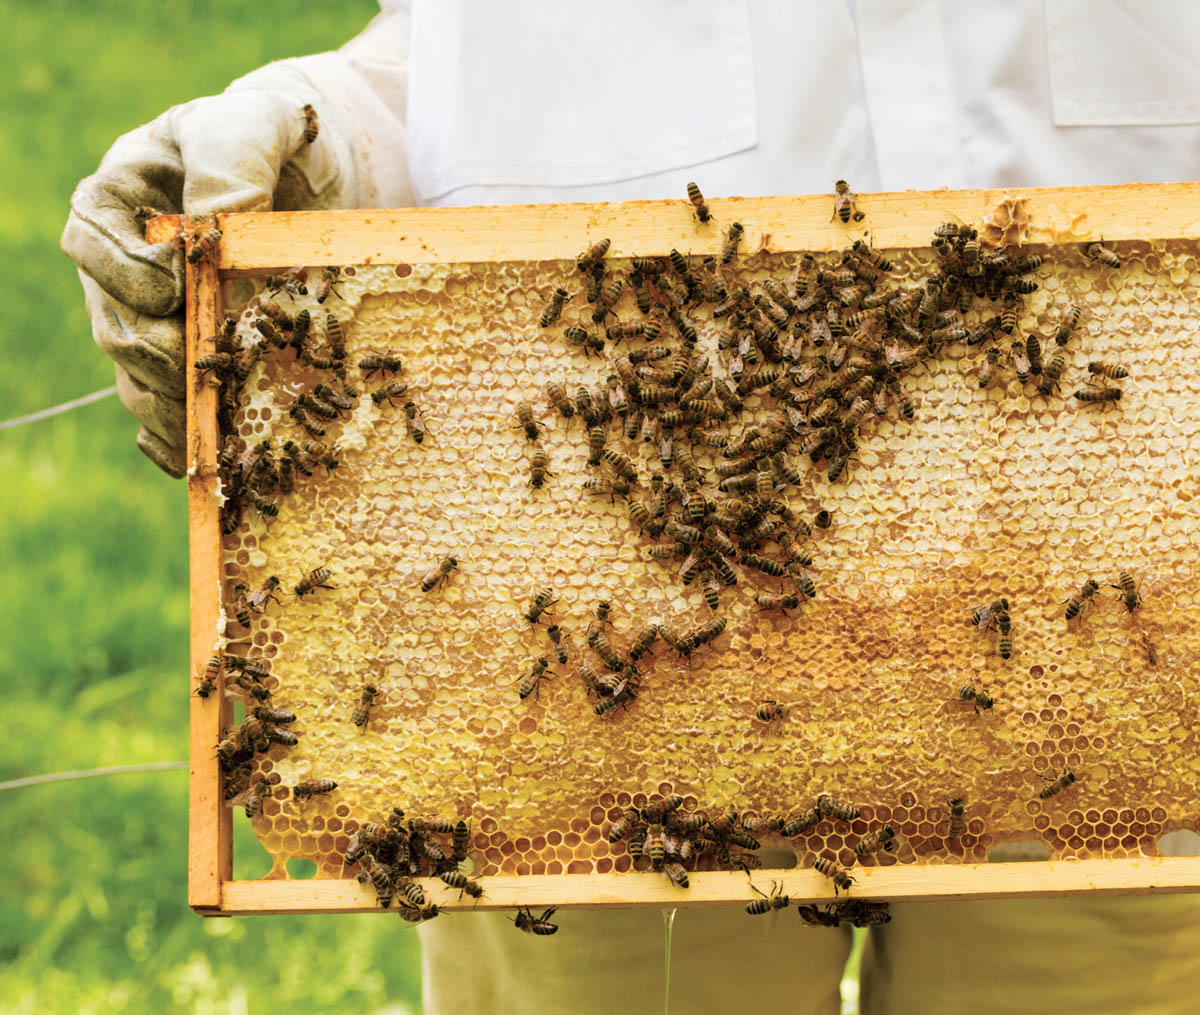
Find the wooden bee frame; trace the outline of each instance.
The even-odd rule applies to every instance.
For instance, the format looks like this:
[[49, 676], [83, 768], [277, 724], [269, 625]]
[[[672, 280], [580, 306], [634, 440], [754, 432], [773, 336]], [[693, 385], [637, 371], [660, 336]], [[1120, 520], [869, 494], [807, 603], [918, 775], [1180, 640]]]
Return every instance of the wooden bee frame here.
[[[192, 671], [201, 670], [211, 653], [221, 613], [221, 540], [218, 514], [216, 392], [199, 381], [192, 363], [204, 352], [199, 340], [220, 330], [222, 280], [295, 266], [545, 261], [569, 257], [596, 237], [612, 237], [611, 257], [666, 255], [673, 246], [688, 251], [697, 238], [691, 206], [682, 197], [677, 201], [576, 205], [221, 215], [214, 220], [223, 233], [215, 254], [186, 267], [187, 415]], [[712, 199], [708, 202], [717, 223], [744, 222], [743, 252], [837, 251], [864, 235], [881, 251], [927, 247], [934, 227], [947, 219], [993, 227], [1001, 242], [1075, 246], [1092, 241], [1200, 239], [1200, 184], [1171, 184], [1092, 188], [873, 194], [858, 198], [867, 220], [849, 227], [830, 219], [832, 196]], [[377, 911], [372, 887], [347, 879], [236, 881], [232, 880], [232, 825], [213, 748], [233, 709], [219, 691], [206, 699], [192, 696], [190, 713], [189, 904], [202, 915]], [[901, 865], [855, 868], [854, 897], [892, 901], [1047, 896], [1077, 893], [1127, 894], [1200, 891], [1200, 858], [1129, 858], [998, 864]], [[484, 878], [485, 895], [476, 903], [434, 879], [424, 879], [429, 900], [449, 910], [563, 907], [689, 906], [743, 903], [752, 897], [743, 873], [692, 872], [690, 889], [680, 891], [658, 874], [495, 875]], [[809, 868], [769, 872], [797, 904], [833, 900], [831, 881]], [[214, 221], [168, 216], [150, 222], [146, 236], [152, 242], [184, 241], [186, 250]], [[1012, 222], [1014, 208], [1027, 212], [1028, 220]]]

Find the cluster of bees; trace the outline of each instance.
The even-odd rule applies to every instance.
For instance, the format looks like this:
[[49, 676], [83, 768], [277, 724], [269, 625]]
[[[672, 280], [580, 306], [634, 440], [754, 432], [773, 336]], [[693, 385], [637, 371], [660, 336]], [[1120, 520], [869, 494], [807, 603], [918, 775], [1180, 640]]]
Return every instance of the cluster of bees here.
[[[346, 340], [343, 322], [328, 310], [319, 326], [317, 307], [300, 306], [301, 298], [310, 295], [303, 268], [289, 274], [267, 276], [264, 291], [251, 301], [249, 323], [244, 329], [237, 318], [227, 315], [221, 332], [209, 338], [214, 350], [197, 358], [194, 365], [197, 374], [218, 390], [218, 425], [224, 440], [217, 460], [223, 497], [221, 529], [227, 536], [238, 529], [247, 503], [263, 517], [276, 517], [280, 498], [293, 494], [299, 475], [310, 479], [320, 467], [330, 473], [340, 465], [335, 442], [325, 443], [330, 428], [343, 423], [356, 407], [360, 389], [348, 380]], [[242, 387], [265, 354], [273, 350], [282, 353], [290, 350], [309, 373], [302, 389], [294, 392], [286, 414], [297, 431], [275, 447], [269, 438], [243, 450], [233, 422]], [[368, 393], [376, 406], [401, 404], [409, 436], [420, 445], [427, 432], [421, 411], [409, 395], [408, 383], [395, 377], [404, 371], [402, 359], [390, 351], [371, 352], [357, 363], [364, 383], [379, 375], [383, 383]], [[324, 268], [311, 296], [319, 307], [337, 292], [340, 268]]]
[[[938, 270], [922, 286], [905, 288], [887, 283], [894, 265], [860, 239], [825, 267], [806, 254], [786, 278], [733, 286], [721, 271], [735, 259], [744, 231], [739, 223], [729, 225], [719, 255], [695, 260], [673, 249], [667, 258], [634, 258], [627, 277], [606, 268], [607, 238], [578, 254], [575, 266], [585, 279], [583, 316], [562, 335], [586, 354], [609, 355], [611, 370], [601, 390], [553, 381], [544, 389], [551, 404], [567, 422], [579, 414], [586, 427], [587, 464], [599, 472], [584, 485], [591, 494], [625, 498], [631, 526], [652, 540], [649, 556], [678, 563], [678, 576], [687, 585], [699, 579], [708, 606], [717, 610], [721, 592], [747, 574], [789, 582], [792, 589], [760, 590], [754, 596], [760, 609], [790, 611], [817, 593], [811, 572], [813, 525], [789, 506], [784, 495], [804, 482], [800, 462], [806, 457], [834, 482], [848, 473], [864, 423], [897, 409], [902, 419], [915, 420], [915, 408], [900, 386], [903, 375], [954, 342], [979, 345], [1015, 324], [1019, 296], [1037, 290], [1037, 282], [1025, 276], [1043, 263], [1039, 257], [1008, 258], [1003, 252], [983, 250], [974, 230], [952, 224], [940, 226], [933, 240], [940, 257]], [[533, 446], [530, 483], [539, 488], [551, 474], [533, 407], [524, 401], [517, 408], [517, 423]], [[652, 444], [662, 469], [643, 478], [632, 455], [610, 445], [613, 424], [631, 445]], [[697, 349], [699, 336], [693, 312], [707, 306], [718, 332], [719, 369]], [[560, 286], [551, 296], [538, 321], [543, 329], [556, 325], [575, 296]], [[972, 330], [962, 319], [978, 296], [1002, 304], [1002, 312]], [[846, 221], [860, 215], [849, 187], [839, 185], [834, 214]], [[713, 219], [694, 183], [687, 190], [701, 225]], [[628, 287], [640, 317], [618, 317], [617, 304]], [[761, 412], [765, 397], [776, 411]]]
[[[466, 860], [470, 837], [468, 826], [462, 819], [452, 822], [446, 819], [405, 818], [404, 810], [396, 806], [384, 823], [368, 822], [362, 824], [352, 839], [344, 856], [344, 866], [357, 866], [357, 880], [363, 884], [370, 882], [376, 891], [377, 900], [381, 907], [388, 908], [395, 898], [401, 918], [414, 923], [437, 917], [439, 910], [437, 905], [426, 902], [424, 891], [413, 879], [424, 876], [439, 876], [446, 884], [475, 899], [483, 895], [482, 887], [459, 870], [461, 863]], [[438, 835], [451, 837], [449, 842], [437, 840]]]
[[[681, 888], [689, 887], [688, 868], [707, 857], [724, 869], [739, 869], [748, 873], [762, 864], [756, 854], [764, 834], [789, 839], [809, 832], [826, 819], [848, 824], [860, 818], [860, 809], [827, 793], [820, 793], [813, 806], [793, 815], [762, 818], [743, 815], [732, 809], [710, 819], [704, 811], [682, 811], [683, 797], [678, 795], [648, 801], [646, 805], [629, 809], [611, 825], [606, 837], [611, 844], [626, 841], [628, 851], [635, 859], [644, 857], [673, 884]], [[896, 830], [887, 823], [861, 837], [854, 845], [854, 853], [862, 859], [880, 851], [891, 852], [896, 849]], [[848, 870], [827, 857], [811, 856], [811, 867], [831, 880], [836, 893], [849, 890], [855, 880]], [[762, 898], [747, 903], [746, 912], [756, 916], [789, 905], [789, 899], [776, 890], [767, 896], [751, 885]], [[858, 918], [867, 919], [865, 912], [856, 911]], [[880, 923], [888, 920], [873, 917]]]
[[[956, 303], [964, 314], [977, 296], [1001, 303], [999, 311], [962, 336], [969, 347], [984, 346], [984, 358], [978, 370], [978, 388], [988, 388], [997, 377], [1002, 351], [999, 345], [989, 344], [1001, 335], [1012, 336], [1017, 328], [1022, 296], [1036, 291], [1039, 283], [1025, 276], [1045, 263], [1041, 255], [1026, 255], [1013, 260], [1002, 250], [992, 250], [980, 244], [975, 228], [948, 223], [937, 228], [932, 246], [939, 259], [939, 272], [925, 284], [940, 294], [938, 299]], [[1081, 307], [1072, 305], [1054, 334], [1054, 352], [1038, 333], [1012, 339], [1007, 359], [1022, 386], [1036, 378], [1038, 393], [1046, 397], [1056, 392], [1066, 366], [1066, 348], [1082, 317]], [[1121, 400], [1121, 389], [1105, 383], [1105, 379], [1120, 379], [1129, 375], [1125, 367], [1104, 361], [1090, 361], [1088, 385], [1074, 392], [1074, 398], [1083, 403], [1111, 403]], [[1120, 268], [1120, 259], [1101, 243], [1090, 243], [1085, 249], [1086, 256], [1113, 269]]]

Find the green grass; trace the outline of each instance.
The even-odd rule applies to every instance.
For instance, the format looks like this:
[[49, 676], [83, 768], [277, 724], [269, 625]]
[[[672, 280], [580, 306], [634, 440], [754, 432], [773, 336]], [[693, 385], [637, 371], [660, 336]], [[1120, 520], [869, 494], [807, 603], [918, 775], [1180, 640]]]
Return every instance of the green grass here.
[[[393, 917], [280, 917], [205, 921], [186, 907], [186, 773], [163, 771], [13, 790], [0, 797], [0, 832], [6, 844], [8, 873], [0, 890], [0, 1012], [212, 1012], [229, 1010], [366, 1011], [397, 1003], [419, 1006], [416, 939]], [[54, 419], [0, 433], [0, 588], [0, 687], [5, 705], [0, 779], [78, 768], [187, 758], [187, 615], [186, 503], [184, 486], [160, 474], [134, 447], [136, 424], [113, 398]], [[0, 419], [30, 412], [111, 384], [112, 366], [93, 346], [75, 271], [57, 247], [70, 193], [116, 137], [176, 103], [220, 90], [233, 78], [273, 59], [334, 48], [357, 31], [378, 8], [369, 0], [327, 5], [135, 2], [22, 4], [1, 0], [3, 77], [0, 110], [0, 251], [6, 297], [0, 304]], [[261, 875], [264, 855], [243, 823], [237, 823], [238, 876]]]

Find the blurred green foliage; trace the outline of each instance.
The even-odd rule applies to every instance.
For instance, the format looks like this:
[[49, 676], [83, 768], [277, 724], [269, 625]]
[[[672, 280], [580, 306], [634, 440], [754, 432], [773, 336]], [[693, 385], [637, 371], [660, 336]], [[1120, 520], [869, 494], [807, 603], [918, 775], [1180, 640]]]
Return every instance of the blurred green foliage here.
[[[236, 1010], [367, 1011], [391, 1004], [419, 1006], [416, 937], [394, 917], [273, 917], [205, 921], [186, 908], [186, 772], [126, 775], [14, 790], [0, 795], [0, 831], [10, 859], [0, 898], [0, 1012], [199, 1012]], [[136, 425], [114, 398], [53, 419], [0, 433], [0, 571], [5, 577], [0, 614], [0, 686], [5, 704], [0, 778], [187, 757], [188, 616], [185, 488], [158, 472], [135, 448]], [[0, 419], [23, 414], [112, 384], [112, 365], [93, 346], [74, 268], [57, 247], [71, 192], [78, 179], [92, 171], [112, 140], [175, 103], [220, 90], [233, 78], [270, 60], [333, 48], [358, 31], [378, 8], [371, 0], [325, 5], [266, 5], [230, 0], [202, 4], [137, 1], [85, 3], [0, 1], [3, 100], [0, 104], [0, 252], [6, 297], [0, 304]], [[262, 875], [266, 857], [243, 822], [235, 822], [237, 877]]]

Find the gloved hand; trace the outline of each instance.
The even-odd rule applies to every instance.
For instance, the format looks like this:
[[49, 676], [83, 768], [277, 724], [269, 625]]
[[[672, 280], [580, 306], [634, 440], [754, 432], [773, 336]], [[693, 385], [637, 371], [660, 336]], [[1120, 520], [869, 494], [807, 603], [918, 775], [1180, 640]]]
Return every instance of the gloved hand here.
[[[205, 215], [221, 212], [367, 207], [412, 204], [403, 154], [403, 125], [348, 60], [336, 52], [271, 63], [234, 82], [225, 93], [184, 103], [118, 139], [93, 174], [77, 185], [60, 245], [78, 266], [96, 343], [116, 361], [117, 394], [141, 424], [138, 447], [163, 470], [179, 478], [187, 468], [184, 437], [183, 253], [171, 244], [147, 244], [135, 208], [148, 205], [164, 212]], [[311, 144], [305, 138], [304, 104], [311, 104], [318, 115], [318, 134]], [[379, 73], [380, 62], [368, 74], [376, 87], [393, 83]], [[388, 69], [406, 74], [396, 53]]]

